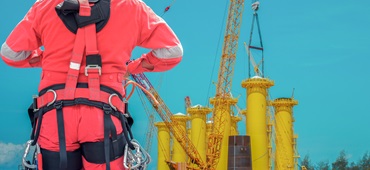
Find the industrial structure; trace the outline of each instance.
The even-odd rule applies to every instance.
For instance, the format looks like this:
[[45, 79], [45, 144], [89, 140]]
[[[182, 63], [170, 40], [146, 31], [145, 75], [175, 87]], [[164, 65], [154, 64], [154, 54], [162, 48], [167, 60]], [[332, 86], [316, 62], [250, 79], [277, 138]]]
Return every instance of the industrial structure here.
[[[185, 104], [186, 114], [173, 114], [144, 74], [132, 75], [133, 79], [151, 93], [157, 101], [152, 100], [149, 94], [145, 94], [153, 107], [161, 118], [162, 122], [153, 123], [153, 115], [149, 114], [149, 122], [157, 127], [158, 146], [157, 165], [158, 170], [178, 169], [223, 170], [251, 169], [256, 170], [298, 170], [297, 160], [299, 156], [296, 148], [296, 136], [293, 130], [293, 107], [299, 103], [292, 98], [279, 98], [272, 101], [269, 97], [269, 88], [275, 85], [273, 81], [265, 77], [264, 70], [264, 58], [263, 53], [264, 49], [262, 41], [258, 16], [259, 2], [255, 0], [252, 5], [253, 17], [249, 43], [244, 45], [248, 53], [249, 71], [249, 77], [241, 82], [241, 86], [246, 89], [246, 109], [235, 114], [233, 108], [237, 107], [238, 99], [233, 97], [231, 93], [235, 60], [238, 47], [240, 28], [244, 6], [244, 0], [231, 0], [229, 6], [220, 65], [218, 72], [215, 96], [210, 99], [211, 108], [198, 105], [192, 106], [189, 96], [185, 97]], [[246, 115], [246, 134], [239, 134], [237, 125], [242, 119], [239, 115]], [[253, 29], [257, 27], [258, 44], [252, 44]], [[147, 136], [147, 144], [154, 131], [150, 127]], [[253, 54], [255, 51], [259, 52], [258, 65]]]

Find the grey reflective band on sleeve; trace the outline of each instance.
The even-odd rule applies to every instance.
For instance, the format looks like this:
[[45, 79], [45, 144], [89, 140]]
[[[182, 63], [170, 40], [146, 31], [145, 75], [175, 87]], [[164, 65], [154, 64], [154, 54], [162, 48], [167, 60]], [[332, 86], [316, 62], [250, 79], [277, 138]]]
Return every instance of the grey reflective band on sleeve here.
[[183, 54], [183, 49], [181, 44], [178, 45], [170, 48], [165, 48], [157, 49], [153, 50], [153, 53], [157, 58], [168, 59], [181, 57]]
[[25, 60], [30, 54], [31, 56], [32, 51], [26, 51], [16, 52], [11, 49], [6, 43], [7, 42], [3, 43], [2, 47], [1, 48], [1, 55], [10, 60], [14, 61], [18, 61]]

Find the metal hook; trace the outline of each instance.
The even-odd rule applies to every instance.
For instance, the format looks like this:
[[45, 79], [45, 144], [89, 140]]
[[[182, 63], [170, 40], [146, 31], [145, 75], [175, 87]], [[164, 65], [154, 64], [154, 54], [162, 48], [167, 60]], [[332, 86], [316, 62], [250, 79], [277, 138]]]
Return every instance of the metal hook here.
[[52, 89], [48, 89], [50, 90], [47, 90], [46, 94], [48, 92], [52, 92], [54, 95], [53, 101], [50, 102], [46, 105], [49, 106], [51, 105], [56, 101], [57, 97], [57, 93]]

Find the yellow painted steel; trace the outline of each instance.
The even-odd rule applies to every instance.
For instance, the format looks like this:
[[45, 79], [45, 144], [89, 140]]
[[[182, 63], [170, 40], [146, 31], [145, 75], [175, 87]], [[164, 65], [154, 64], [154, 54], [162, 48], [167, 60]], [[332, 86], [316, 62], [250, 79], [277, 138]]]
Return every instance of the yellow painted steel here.
[[269, 159], [268, 140], [267, 123], [266, 116], [267, 108], [267, 101], [266, 97], [268, 88], [274, 85], [274, 82], [268, 79], [259, 77], [253, 77], [242, 82], [242, 87], [247, 89], [247, 112], [246, 116], [247, 124], [247, 134], [251, 139], [251, 147], [252, 169], [257, 170], [269, 170]]
[[[173, 147], [172, 162], [179, 163], [186, 163], [187, 161], [187, 155], [180, 143], [176, 140], [173, 140]], [[186, 121], [190, 120], [189, 119], [189, 117], [183, 114], [179, 113], [178, 114], [174, 114], [171, 118], [171, 119], [173, 122], [177, 122], [178, 129], [181, 129], [182, 132], [187, 132], [186, 131]], [[183, 135], [187, 135], [188, 134], [184, 133]]]
[[[212, 111], [211, 109], [207, 107], [203, 107], [198, 105], [198, 106], [188, 108], [187, 111], [191, 116], [191, 136], [190, 138], [192, 141], [201, 157], [202, 160], [206, 160], [206, 115]], [[196, 165], [192, 165], [192, 166], [197, 167]]]
[[157, 168], [159, 170], [170, 170], [170, 166], [166, 163], [169, 162], [170, 156], [170, 132], [165, 123], [163, 122], [158, 122], [154, 124], [157, 127], [158, 131], [158, 149]]
[[295, 165], [294, 157], [295, 157], [294, 151], [295, 145], [294, 141], [295, 141], [293, 129], [293, 121], [294, 123], [293, 114], [293, 106], [298, 104], [298, 101], [291, 98], [279, 98], [272, 101], [272, 106], [274, 106], [275, 112], [276, 134], [276, 138], [279, 142], [276, 142], [275, 163], [275, 170], [293, 170]]
[[206, 142], [205, 140], [206, 148], [206, 153], [208, 153], [207, 149], [208, 150], [207, 144], [209, 143], [209, 137], [212, 132], [212, 130], [213, 122], [211, 121], [207, 121], [206, 124]]
[[231, 123], [230, 136], [235, 136], [239, 135], [239, 133], [237, 123], [242, 120], [242, 118], [237, 116], [232, 116], [231, 119]]
[[[222, 138], [220, 148], [216, 148], [216, 150], [221, 152], [213, 155], [210, 154], [212, 150], [210, 149], [207, 152], [207, 156], [208, 158], [212, 158], [212, 156], [216, 156], [219, 155], [219, 157], [214, 159], [218, 159], [217, 167], [213, 167], [217, 170], [225, 170], [227, 169], [228, 161], [228, 145], [230, 133], [231, 125], [231, 106], [236, 104], [238, 100], [235, 98], [212, 98], [210, 101], [213, 105], [218, 107], [214, 109], [213, 118], [218, 121], [214, 121], [213, 125], [213, 133], [216, 134], [220, 134]], [[211, 141], [207, 144], [209, 148], [213, 148], [215, 147], [212, 145], [216, 145], [216, 142]], [[222, 127], [222, 129], [223, 133], [218, 132], [214, 132], [216, 130], [221, 130], [220, 127]]]

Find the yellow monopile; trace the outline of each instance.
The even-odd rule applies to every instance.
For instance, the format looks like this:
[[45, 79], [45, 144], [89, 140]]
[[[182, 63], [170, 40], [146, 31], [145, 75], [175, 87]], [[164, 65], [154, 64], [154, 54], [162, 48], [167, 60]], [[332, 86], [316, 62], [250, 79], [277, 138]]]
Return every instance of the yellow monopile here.
[[160, 170], [170, 170], [170, 168], [168, 164], [166, 163], [170, 161], [170, 132], [164, 122], [158, 122], [154, 124], [157, 127], [158, 131], [158, 148], [157, 169]]
[[267, 108], [267, 89], [274, 85], [273, 81], [265, 78], [258, 77], [250, 78], [242, 82], [242, 87], [247, 89], [247, 112], [246, 116], [247, 124], [247, 135], [250, 136], [251, 140], [252, 165], [252, 169], [261, 170], [269, 170], [269, 158], [268, 141], [267, 122], [266, 118]]
[[[215, 105], [213, 106], [218, 106], [216, 110], [215, 108], [213, 119], [214, 118], [213, 123], [214, 129], [223, 129], [221, 145], [220, 154], [216, 170], [223, 170], [227, 169], [228, 161], [228, 148], [229, 140], [231, 125], [231, 106], [235, 105], [236, 104], [238, 100], [235, 98], [230, 98], [232, 97], [227, 98], [215, 97], [210, 100], [211, 104]], [[209, 143], [208, 146], [211, 145], [218, 145], [215, 143]], [[207, 155], [210, 156], [212, 155]]]
[[293, 122], [294, 122], [292, 109], [294, 105], [296, 105], [299, 103], [297, 101], [291, 98], [279, 98], [272, 101], [272, 106], [274, 106], [275, 112], [275, 119], [276, 127], [275, 125], [276, 133], [276, 139], [279, 142], [276, 142], [275, 169], [278, 170], [293, 170], [295, 165], [294, 156], [294, 151], [295, 143], [292, 143], [295, 141], [293, 129]]
[[207, 107], [203, 107], [199, 105], [197, 105], [187, 109], [187, 111], [191, 116], [191, 139], [198, 152], [200, 155], [202, 160], [205, 161], [206, 159], [206, 115], [212, 111], [211, 109]]
[[[179, 163], [186, 163], [187, 161], [187, 155], [186, 153], [179, 142], [175, 139], [173, 141], [173, 147], [172, 162]], [[182, 129], [182, 132], [186, 132], [186, 123], [189, 119], [187, 115], [180, 113], [176, 113], [178, 114], [174, 114], [171, 119], [172, 121], [176, 122], [179, 129]], [[183, 134], [186, 135], [188, 134]]]

